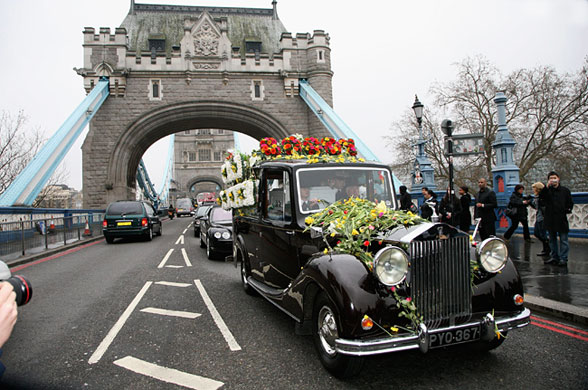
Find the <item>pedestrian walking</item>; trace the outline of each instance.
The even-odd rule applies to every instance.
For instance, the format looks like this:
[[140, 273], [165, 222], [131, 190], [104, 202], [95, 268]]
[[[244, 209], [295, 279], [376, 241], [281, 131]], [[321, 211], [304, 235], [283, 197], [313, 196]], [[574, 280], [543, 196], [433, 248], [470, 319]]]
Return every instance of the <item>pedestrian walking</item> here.
[[470, 211], [471, 197], [469, 193], [469, 188], [466, 186], [460, 186], [459, 189], [461, 212], [459, 219], [459, 226], [462, 231], [469, 232], [471, 224], [471, 213]]
[[535, 182], [532, 186], [534, 197], [529, 205], [536, 210], [536, 216], [534, 228], [534, 236], [539, 239], [543, 246], [542, 252], [541, 252], [536, 255], [540, 256], [550, 256], [550, 251], [549, 240], [547, 234], [544, 224], [545, 207], [543, 203], [545, 203], [539, 197], [540, 192], [546, 186], [541, 182]]
[[494, 191], [487, 187], [487, 180], [484, 178], [480, 178], [478, 182], [479, 190], [478, 194], [476, 196], [476, 202], [474, 216], [476, 218], [481, 218], [480, 227], [480, 236], [483, 241], [488, 237], [496, 235], [495, 226], [496, 217], [494, 211], [497, 205], [496, 195]]
[[409, 211], [411, 210], [412, 201], [412, 197], [411, 196], [407, 191], [407, 187], [403, 185], [399, 187], [400, 195], [400, 210]]
[[569, 225], [567, 218], [567, 214], [572, 213], [573, 203], [570, 190], [560, 184], [560, 176], [553, 171], [548, 173], [548, 185], [541, 190], [540, 195], [540, 199], [545, 205], [544, 223], [545, 227], [549, 234], [550, 253], [552, 257], [545, 263], [562, 266], [567, 266], [569, 247], [568, 239]]
[[421, 206], [421, 217], [428, 220], [432, 221], [432, 216], [438, 216], [437, 212], [438, 210], [437, 200], [433, 196], [434, 192], [431, 190], [427, 190], [424, 194], [424, 202]]
[[439, 206], [439, 212], [441, 221], [457, 227], [459, 223], [459, 219], [462, 211], [461, 205], [459, 200], [452, 191], [448, 187], [446, 194], [442, 199]]
[[516, 209], [516, 213], [510, 217], [511, 221], [511, 225], [504, 235], [504, 239], [509, 240], [520, 223], [523, 227], [523, 233], [525, 241], [531, 242], [528, 224], [528, 215], [527, 208], [530, 204], [530, 199], [525, 199], [524, 194], [524, 186], [520, 184], [517, 184], [514, 189], [509, 201], [508, 208]]

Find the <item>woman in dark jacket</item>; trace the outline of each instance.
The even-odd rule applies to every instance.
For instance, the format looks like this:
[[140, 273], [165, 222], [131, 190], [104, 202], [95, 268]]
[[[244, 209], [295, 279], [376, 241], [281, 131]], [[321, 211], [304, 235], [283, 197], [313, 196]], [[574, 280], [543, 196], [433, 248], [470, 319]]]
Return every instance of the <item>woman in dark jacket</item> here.
[[441, 218], [441, 222], [447, 223], [457, 227], [459, 220], [462, 211], [461, 206], [459, 199], [455, 196], [449, 188], [445, 195], [442, 199], [440, 203], [439, 209], [439, 213]]
[[511, 225], [504, 235], [504, 238], [508, 240], [512, 235], [520, 223], [522, 224], [523, 228], [523, 233], [525, 241], [531, 241], [528, 225], [527, 216], [527, 208], [529, 205], [530, 201], [523, 198], [524, 185], [517, 184], [513, 193], [511, 196], [508, 207], [516, 208], [516, 215], [511, 218]]
[[539, 194], [545, 186], [542, 182], [538, 182], [531, 185], [535, 196], [532, 200], [530, 206], [536, 209], [536, 218], [534, 228], [534, 236], [538, 238], [542, 242], [543, 246], [542, 252], [537, 254], [539, 256], [550, 256], [550, 251], [549, 240], [544, 224], [544, 217], [545, 211], [544, 200], [539, 199]]
[[407, 192], [407, 187], [403, 185], [399, 187], [400, 195], [400, 210], [409, 211], [410, 211], [411, 207], [412, 201], [411, 195]]
[[467, 186], [460, 186], [459, 190], [460, 198], [461, 212], [459, 218], [459, 226], [462, 231], [468, 232], [470, 228], [472, 220], [471, 211], [470, 213], [471, 197]]

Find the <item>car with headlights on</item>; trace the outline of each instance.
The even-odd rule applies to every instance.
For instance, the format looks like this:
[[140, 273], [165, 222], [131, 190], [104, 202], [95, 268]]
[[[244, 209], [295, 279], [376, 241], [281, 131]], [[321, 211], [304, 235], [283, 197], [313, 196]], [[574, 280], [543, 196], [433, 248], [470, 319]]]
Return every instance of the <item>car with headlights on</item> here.
[[110, 203], [106, 210], [103, 222], [103, 234], [107, 243], [112, 244], [115, 238], [136, 237], [141, 237], [151, 242], [153, 235], [162, 236], [162, 224], [160, 219], [152, 205], [144, 201], [117, 201]]
[[224, 209], [217, 205], [209, 208], [205, 215], [200, 220], [200, 247], [205, 248], [208, 259], [213, 259], [223, 255], [230, 255], [232, 252], [232, 213]]
[[[503, 343], [507, 332], [529, 324], [530, 311], [524, 307], [523, 285], [503, 240], [492, 237], [480, 242], [471, 239], [468, 233], [444, 223], [426, 221], [411, 213], [398, 210], [391, 171], [384, 164], [347, 162], [311, 163], [302, 159], [273, 159], [260, 162], [253, 168], [256, 194], [251, 206], [233, 209], [233, 258], [240, 271], [242, 286], [247, 293], [258, 293], [294, 319], [297, 334], [312, 336], [318, 356], [324, 367], [337, 377], [347, 377], [359, 372], [366, 356], [415, 349], [424, 352], [465, 343], [474, 349], [491, 350]], [[239, 195], [231, 194], [233, 200]]]
[[209, 204], [205, 205], [200, 205], [195, 212], [193, 217], [193, 221], [194, 237], [199, 237], [200, 233], [200, 225], [202, 217], [204, 217], [208, 211], [213, 205], [214, 204]]

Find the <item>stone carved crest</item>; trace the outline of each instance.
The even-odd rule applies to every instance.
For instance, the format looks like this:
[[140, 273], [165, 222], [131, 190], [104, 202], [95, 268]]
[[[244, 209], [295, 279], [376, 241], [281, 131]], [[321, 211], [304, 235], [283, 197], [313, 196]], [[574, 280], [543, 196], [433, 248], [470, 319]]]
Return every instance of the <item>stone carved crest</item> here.
[[208, 21], [204, 21], [198, 30], [194, 34], [194, 43], [195, 55], [204, 56], [214, 56], [218, 55], [219, 43], [219, 39], [220, 37]]

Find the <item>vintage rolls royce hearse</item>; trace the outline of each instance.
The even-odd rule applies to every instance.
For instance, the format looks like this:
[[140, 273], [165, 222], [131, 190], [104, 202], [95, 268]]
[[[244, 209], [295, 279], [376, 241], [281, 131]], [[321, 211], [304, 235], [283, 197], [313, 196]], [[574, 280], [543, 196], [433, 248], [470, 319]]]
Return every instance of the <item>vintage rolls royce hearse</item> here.
[[[312, 335], [321, 363], [335, 376], [344, 377], [356, 374], [361, 369], [364, 356], [413, 349], [426, 352], [430, 349], [468, 343], [477, 349], [489, 350], [498, 347], [510, 330], [529, 324], [530, 311], [523, 306], [523, 285], [503, 241], [493, 237], [481, 242], [474, 241], [467, 233], [447, 224], [426, 221], [411, 213], [398, 211], [391, 171], [383, 164], [345, 161], [313, 164], [306, 159], [268, 159], [252, 166], [253, 183], [248, 190], [239, 189], [227, 197], [233, 200], [233, 258], [239, 267], [243, 289], [250, 294], [259, 294], [293, 318], [297, 334]], [[246, 207], [234, 207], [238, 197], [245, 201]]]

